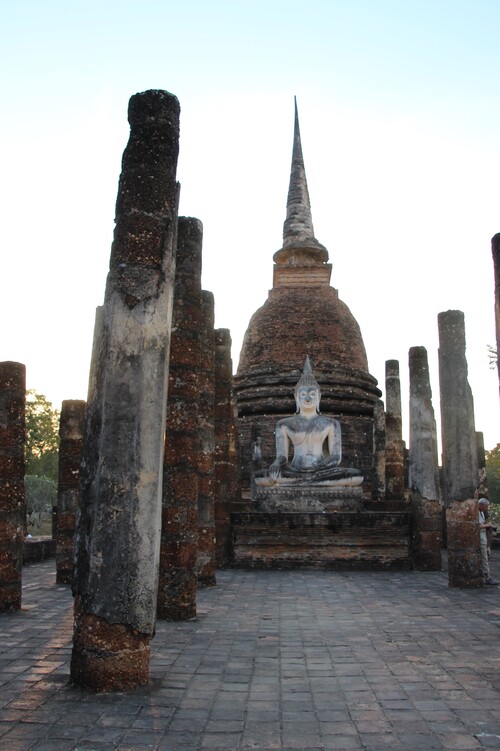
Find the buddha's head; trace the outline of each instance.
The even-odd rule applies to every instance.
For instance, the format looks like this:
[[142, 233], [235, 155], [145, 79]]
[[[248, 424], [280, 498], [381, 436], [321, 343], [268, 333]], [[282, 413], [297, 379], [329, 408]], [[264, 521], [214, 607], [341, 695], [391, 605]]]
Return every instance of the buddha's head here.
[[320, 387], [313, 375], [308, 355], [306, 357], [302, 374], [294, 389], [297, 413], [301, 412], [308, 413], [312, 411], [317, 414], [319, 413], [319, 406], [321, 395]]

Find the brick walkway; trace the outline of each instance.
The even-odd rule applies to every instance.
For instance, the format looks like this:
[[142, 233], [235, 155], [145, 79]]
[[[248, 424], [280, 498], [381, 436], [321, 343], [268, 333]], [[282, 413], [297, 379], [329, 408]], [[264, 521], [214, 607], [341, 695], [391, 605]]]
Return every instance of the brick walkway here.
[[[55, 584], [54, 561], [25, 567], [23, 612], [0, 616], [0, 749], [7, 751], [194, 751], [291, 749], [305, 751], [356, 749], [422, 751], [441, 749], [463, 750], [500, 747], [500, 588], [490, 587], [469, 591], [448, 588], [446, 573], [367, 573], [218, 571], [218, 587], [199, 591], [197, 620], [184, 623], [159, 623], [152, 647], [150, 686], [127, 694], [92, 694], [68, 686], [72, 623], [72, 600], [69, 588]], [[500, 552], [495, 550], [492, 571], [500, 575]]]

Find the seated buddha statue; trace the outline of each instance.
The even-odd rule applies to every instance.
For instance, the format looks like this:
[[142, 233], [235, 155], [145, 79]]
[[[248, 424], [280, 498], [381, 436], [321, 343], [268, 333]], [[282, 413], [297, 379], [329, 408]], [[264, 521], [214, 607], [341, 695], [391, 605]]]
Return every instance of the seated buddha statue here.
[[[339, 421], [319, 414], [320, 388], [312, 373], [308, 355], [305, 361], [303, 372], [294, 390], [297, 410], [295, 415], [279, 420], [276, 427], [276, 457], [267, 472], [257, 473], [256, 477], [268, 477], [267, 482], [280, 484], [299, 483], [312, 483], [328, 481], [335, 481], [344, 485], [360, 485], [364, 479], [358, 469], [339, 467], [342, 457], [341, 427]], [[289, 458], [291, 448], [293, 448], [293, 457]]]

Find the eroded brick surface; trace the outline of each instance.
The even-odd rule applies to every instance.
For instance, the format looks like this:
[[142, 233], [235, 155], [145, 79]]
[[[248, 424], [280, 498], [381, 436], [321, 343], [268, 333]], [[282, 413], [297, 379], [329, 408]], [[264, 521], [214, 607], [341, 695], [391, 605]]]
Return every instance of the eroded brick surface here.
[[79, 497], [80, 464], [83, 445], [83, 437], [85, 414], [85, 401], [79, 400], [64, 400], [62, 404], [60, 417], [59, 472], [57, 503], [56, 545], [56, 567], [58, 583], [71, 584], [73, 573], [73, 554], [76, 519]]
[[25, 457], [25, 365], [9, 361], [0, 363], [0, 613], [21, 608], [23, 544], [25, 534], [26, 512], [24, 485]]
[[201, 281], [202, 224], [196, 219], [179, 217], [173, 320], [173, 329], [170, 354], [164, 467], [163, 472], [162, 529], [157, 613], [160, 619], [185, 620], [196, 616], [198, 520], [198, 505], [200, 453], [201, 448], [198, 427], [201, 358], [202, 313]]

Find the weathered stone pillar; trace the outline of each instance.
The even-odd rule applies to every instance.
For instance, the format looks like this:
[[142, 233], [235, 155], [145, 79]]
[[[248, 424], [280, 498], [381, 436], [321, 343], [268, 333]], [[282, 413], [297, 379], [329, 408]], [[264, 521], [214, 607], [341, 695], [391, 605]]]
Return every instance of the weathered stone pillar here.
[[14, 611], [21, 609], [23, 549], [26, 521], [26, 510], [24, 476], [25, 472], [25, 434], [26, 430], [25, 417], [25, 365], [8, 361], [0, 363], [0, 612]]
[[198, 219], [180, 217], [178, 227], [173, 326], [171, 341], [163, 486], [162, 534], [161, 544], [158, 601], [158, 618], [173, 620], [185, 620], [196, 617], [198, 519], [198, 477], [200, 457], [200, 443], [198, 421], [200, 382], [202, 313], [201, 277], [202, 257], [202, 224]]
[[446, 508], [449, 586], [462, 587], [481, 586], [482, 582], [477, 500], [475, 496], [479, 481], [472, 395], [468, 381], [468, 372], [465, 351], [465, 333], [464, 316], [461, 311], [451, 310], [438, 314], [439, 340], [439, 364], [441, 411], [442, 453], [442, 487]]
[[385, 499], [386, 485], [386, 431], [385, 414], [383, 402], [379, 400], [375, 402], [373, 418], [373, 467], [372, 498], [375, 500], [381, 500]]
[[441, 522], [440, 489], [436, 425], [432, 401], [427, 354], [425, 347], [412, 347], [409, 352], [409, 375], [410, 395], [409, 446], [410, 468], [409, 472], [410, 502], [412, 517], [411, 548], [413, 565], [419, 570], [441, 570]]
[[497, 367], [499, 379], [499, 389], [500, 387], [500, 233], [494, 235], [491, 242], [494, 267], [495, 293], [495, 312], [496, 334]]
[[62, 404], [60, 416], [59, 434], [60, 438], [59, 449], [57, 505], [56, 540], [56, 582], [63, 584], [71, 584], [73, 576], [74, 542], [76, 523], [76, 517], [79, 499], [80, 466], [82, 451], [86, 403], [82, 400], [64, 400]]
[[231, 517], [232, 503], [237, 500], [238, 485], [237, 480], [238, 464], [236, 444], [237, 424], [236, 404], [233, 398], [232, 383], [231, 337], [228, 329], [215, 329], [215, 336], [215, 510], [216, 550], [216, 562], [219, 567], [227, 566], [232, 558]]
[[124, 153], [116, 209], [116, 223], [104, 304], [97, 312], [81, 470], [81, 494], [76, 536], [75, 597], [75, 622], [71, 674], [72, 682], [98, 690], [126, 690], [148, 682], [150, 643], [155, 627], [161, 521], [161, 506], [168, 362], [175, 268], [178, 187], [175, 180], [179, 137], [179, 104], [175, 96], [163, 91], [148, 91], [131, 97], [129, 107], [130, 138]]
[[202, 344], [199, 415], [199, 431], [201, 442], [200, 465], [198, 493], [198, 582], [200, 586], [216, 586], [215, 540], [215, 467], [214, 460], [215, 438], [214, 412], [215, 398], [215, 346], [214, 323], [214, 298], [212, 292], [202, 291], [203, 325]]
[[484, 442], [484, 437], [482, 432], [476, 432], [476, 446], [477, 452], [478, 474], [478, 498], [484, 496], [488, 497], [488, 482], [486, 472], [486, 460]]
[[402, 439], [402, 424], [401, 393], [399, 373], [399, 362], [395, 360], [387, 360], [386, 365], [385, 384], [386, 394], [386, 500], [403, 500], [405, 496], [404, 467], [404, 443]]

